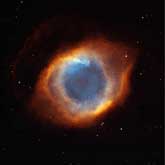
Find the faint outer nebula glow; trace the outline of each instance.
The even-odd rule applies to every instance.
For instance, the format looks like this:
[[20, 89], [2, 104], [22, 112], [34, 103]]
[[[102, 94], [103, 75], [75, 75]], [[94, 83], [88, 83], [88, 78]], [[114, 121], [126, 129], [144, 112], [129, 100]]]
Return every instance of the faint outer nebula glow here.
[[48, 62], [47, 60], [37, 76], [33, 72], [33, 68], [32, 71], [36, 78], [36, 82], [34, 86], [34, 90], [26, 102], [29, 112], [35, 116], [43, 122], [49, 122], [49, 123], [65, 127], [87, 127], [94, 124], [106, 115], [110, 115], [110, 112], [122, 104], [126, 99], [131, 90], [130, 77], [136, 60], [137, 50], [129, 45], [119, 41], [111, 41], [106, 35], [99, 32], [99, 35], [90, 35], [83, 33], [84, 37], [83, 37], [73, 44], [68, 43], [62, 44], [50, 51], [49, 47], [54, 46], [52, 43], [57, 34], [53, 27], [56, 26], [56, 22], [49, 24], [43, 24], [33, 33], [31, 38], [26, 41], [23, 48], [18, 55], [20, 55], [15, 63], [15, 68], [19, 65], [20, 61], [24, 61], [22, 65], [26, 64], [25, 71], [29, 66], [33, 67], [31, 63], [36, 60], [38, 65], [40, 64], [40, 60], [44, 61], [44, 58], [49, 55]]

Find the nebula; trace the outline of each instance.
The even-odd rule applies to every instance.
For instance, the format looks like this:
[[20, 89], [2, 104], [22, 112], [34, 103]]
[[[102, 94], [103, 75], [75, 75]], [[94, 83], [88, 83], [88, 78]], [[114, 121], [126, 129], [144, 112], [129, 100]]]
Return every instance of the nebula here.
[[[27, 98], [25, 102], [28, 110], [33, 116], [35, 116], [43, 122], [49, 122], [49, 123], [65, 127], [72, 127], [81, 128], [91, 126], [101, 120], [106, 114], [109, 115], [111, 111], [116, 109], [118, 106], [123, 104], [131, 90], [130, 78], [136, 61], [137, 54], [137, 49], [123, 42], [111, 40], [109, 36], [102, 34], [99, 30], [99, 35], [92, 34], [96, 26], [96, 25], [89, 26], [88, 30], [85, 23], [81, 22], [80, 25], [72, 26], [67, 20], [66, 23], [70, 27], [68, 31], [61, 22], [58, 24], [56, 19], [43, 24], [38, 27], [26, 41], [18, 56], [14, 65], [15, 67], [15, 82], [19, 76], [18, 72], [20, 72], [23, 78], [30, 80], [35, 80], [33, 91]], [[79, 35], [79, 32], [82, 36], [77, 39], [73, 37]], [[69, 30], [75, 27], [81, 30]], [[18, 93], [25, 95], [22, 91]], [[64, 26], [60, 26], [61, 23]], [[27, 71], [30, 74], [26, 74]]]
[[120, 105], [125, 100], [129, 93], [130, 89], [130, 77], [134, 62], [133, 50], [121, 44], [112, 43], [105, 39], [101, 38], [89, 39], [79, 43], [74, 47], [69, 49], [63, 53], [61, 52], [53, 57], [40, 75], [36, 87], [35, 93], [32, 98], [30, 106], [38, 111], [41, 116], [55, 123], [66, 126], [77, 127], [85, 127], [93, 124], [108, 111], [111, 111], [116, 105]]

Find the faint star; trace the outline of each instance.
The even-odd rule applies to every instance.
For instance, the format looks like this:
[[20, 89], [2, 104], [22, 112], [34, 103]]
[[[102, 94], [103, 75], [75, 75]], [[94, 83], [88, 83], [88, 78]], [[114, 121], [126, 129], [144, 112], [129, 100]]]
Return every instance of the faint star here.
[[30, 87], [29, 85], [29, 89], [32, 89], [31, 85]]
[[136, 43], [139, 44], [141, 42], [137, 40]]
[[141, 76], [144, 74], [141, 72], [138, 74]]
[[64, 134], [65, 137], [69, 135], [65, 134]]
[[14, 108], [10, 108], [10, 111], [14, 111]]
[[8, 149], [6, 147], [2, 147], [1, 149], [2, 151], [6, 151]]
[[102, 123], [99, 125], [103, 126], [104, 124], [104, 122], [100, 122]]
[[144, 15], [147, 17], [150, 15], [147, 13]]
[[128, 55], [126, 53], [124, 57], [127, 58], [128, 58]]

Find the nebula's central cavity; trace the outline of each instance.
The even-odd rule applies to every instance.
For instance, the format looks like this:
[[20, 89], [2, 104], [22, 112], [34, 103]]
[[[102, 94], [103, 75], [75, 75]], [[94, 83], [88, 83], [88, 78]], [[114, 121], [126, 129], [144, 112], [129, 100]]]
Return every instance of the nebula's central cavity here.
[[104, 75], [104, 73], [100, 65], [96, 60], [86, 58], [82, 57], [84, 58], [77, 58], [72, 60], [68, 62], [64, 70], [63, 75], [63, 83], [65, 91], [69, 97], [80, 103], [89, 102], [96, 100], [99, 95], [103, 93], [106, 85], [106, 79]]

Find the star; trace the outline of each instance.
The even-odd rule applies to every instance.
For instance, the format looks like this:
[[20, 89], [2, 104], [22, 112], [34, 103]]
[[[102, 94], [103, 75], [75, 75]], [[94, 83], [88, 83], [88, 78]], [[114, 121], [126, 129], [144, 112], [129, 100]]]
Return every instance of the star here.
[[141, 76], [144, 74], [141, 72], [138, 74]]
[[99, 125], [103, 126], [104, 124], [104, 122], [100, 122], [102, 123]]
[[123, 131], [123, 128], [121, 126], [120, 131]]
[[21, 84], [21, 81], [19, 79], [18, 84]]

